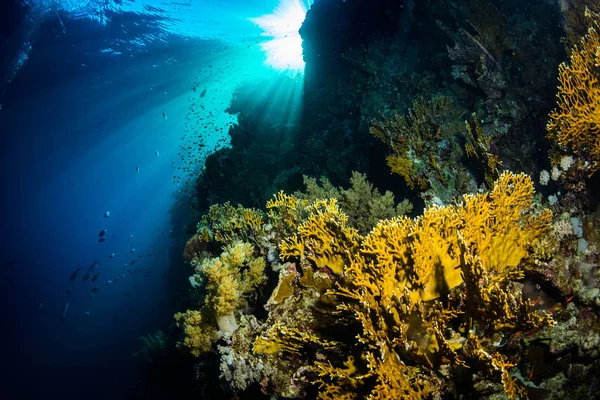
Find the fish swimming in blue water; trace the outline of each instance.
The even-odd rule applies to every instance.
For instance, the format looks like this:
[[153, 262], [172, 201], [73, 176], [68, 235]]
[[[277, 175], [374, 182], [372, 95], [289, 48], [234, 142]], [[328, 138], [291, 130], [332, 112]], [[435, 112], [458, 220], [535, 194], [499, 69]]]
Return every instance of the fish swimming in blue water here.
[[73, 271], [69, 279], [71, 282], [75, 280], [76, 279], [78, 274], [81, 269], [79, 265], [78, 265], [77, 269]]
[[89, 311], [85, 311], [83, 314], [87, 316], [90, 316], [91, 315]]
[[96, 273], [92, 278], [92, 282], [95, 282], [98, 278], [100, 274], [100, 272]]
[[93, 273], [99, 263], [96, 259], [95, 260], [90, 266], [88, 269], [88, 273], [91, 274]]
[[40, 300], [37, 305], [37, 309], [38, 311], [42, 309], [44, 305], [44, 300]]
[[138, 165], [136, 168], [136, 172], [140, 172], [140, 168]]
[[115, 254], [114, 252], [110, 254], [109, 257], [110, 258], [112, 259], [116, 257], [116, 252]]
[[62, 313], [62, 318], [64, 319], [66, 318], [70, 303], [69, 301], [66, 301], [63, 306]]
[[102, 243], [106, 241], [106, 237], [100, 237], [98, 240], [98, 242]]
[[110, 217], [111, 213], [110, 211], [106, 211], [104, 214], [104, 218], [106, 218]]
[[98, 236], [100, 237], [104, 237], [106, 235], [107, 231], [108, 230], [104, 229], [100, 231]]
[[82, 281], [86, 281], [89, 280], [90, 276], [90, 275], [89, 271], [85, 273], [82, 278]]

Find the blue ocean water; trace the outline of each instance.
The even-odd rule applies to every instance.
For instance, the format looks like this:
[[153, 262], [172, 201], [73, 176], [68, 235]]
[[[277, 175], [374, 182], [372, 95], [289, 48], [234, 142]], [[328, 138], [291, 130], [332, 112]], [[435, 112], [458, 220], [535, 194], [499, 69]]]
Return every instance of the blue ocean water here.
[[[185, 230], [190, 185], [206, 154], [226, 143], [227, 129], [236, 117], [225, 112], [235, 89], [245, 82], [278, 74], [266, 61], [260, 26], [248, 19], [271, 13], [277, 6], [277, 1], [125, 2], [38, 2], [29, 0], [12, 38], [15, 52], [3, 54], [5, 69], [0, 110], [2, 217], [0, 296], [2, 321], [0, 397], [4, 399], [54, 398], [71, 399], [127, 399], [139, 376], [132, 354], [140, 348], [139, 336], [169, 327], [179, 294], [187, 289], [188, 267], [181, 256], [187, 236]], [[87, 281], [81, 278], [97, 262]], [[78, 266], [82, 268], [71, 283], [69, 279]]]

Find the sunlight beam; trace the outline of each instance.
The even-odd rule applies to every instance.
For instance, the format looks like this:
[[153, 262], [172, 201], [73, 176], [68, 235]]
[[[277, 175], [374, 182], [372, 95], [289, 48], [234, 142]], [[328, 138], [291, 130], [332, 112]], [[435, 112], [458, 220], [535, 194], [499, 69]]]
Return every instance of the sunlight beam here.
[[259, 46], [266, 53], [266, 64], [276, 70], [281, 71], [289, 70], [296, 72], [303, 72], [305, 65], [302, 54], [302, 41], [299, 32], [309, 7], [312, 1], [300, 0], [281, 0], [278, 6], [272, 13], [256, 18], [249, 19], [263, 30], [261, 36], [272, 38]]

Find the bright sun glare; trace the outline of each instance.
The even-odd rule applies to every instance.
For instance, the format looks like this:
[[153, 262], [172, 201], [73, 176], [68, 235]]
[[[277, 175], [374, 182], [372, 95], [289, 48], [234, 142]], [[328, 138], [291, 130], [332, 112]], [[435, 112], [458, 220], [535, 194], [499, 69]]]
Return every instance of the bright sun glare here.
[[252, 18], [251, 21], [257, 24], [263, 31], [262, 36], [270, 37], [271, 39], [265, 42], [260, 45], [263, 50], [266, 54], [266, 63], [273, 68], [280, 71], [287, 70], [303, 72], [305, 64], [302, 55], [302, 40], [298, 32], [305, 18], [308, 9], [310, 5], [308, 0], [281, 0], [277, 8], [270, 14], [256, 18]]

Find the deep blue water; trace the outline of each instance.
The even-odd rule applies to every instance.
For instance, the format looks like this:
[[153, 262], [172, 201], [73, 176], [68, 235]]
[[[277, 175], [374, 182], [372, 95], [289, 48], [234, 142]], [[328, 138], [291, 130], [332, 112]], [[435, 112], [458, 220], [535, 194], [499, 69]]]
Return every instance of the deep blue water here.
[[[72, 18], [62, 11], [60, 20], [53, 16], [39, 20], [31, 37], [32, 47], [28, 61], [6, 88], [0, 112], [2, 217], [0, 296], [2, 321], [0, 397], [4, 399], [52, 398], [71, 399], [126, 399], [138, 380], [138, 371], [131, 354], [140, 348], [140, 336], [168, 327], [181, 292], [187, 289], [188, 270], [181, 257], [185, 238], [185, 208], [189, 192], [184, 185], [201, 156], [179, 156], [182, 135], [190, 135], [189, 121], [199, 117], [189, 112], [193, 85], [210, 89], [206, 106], [212, 120], [203, 135], [209, 144], [226, 136], [229, 119], [222, 111], [227, 107], [231, 92], [248, 73], [248, 64], [232, 68], [241, 55], [231, 56], [231, 40], [180, 34], [168, 20], [131, 13], [108, 13], [112, 23], [103, 25], [94, 20]], [[98, 261], [96, 282], [81, 280], [93, 261]], [[68, 278], [79, 264], [82, 269], [72, 284]], [[260, 2], [239, 3], [240, 12]], [[245, 43], [238, 47], [247, 53], [257, 53]], [[99, 242], [99, 232], [106, 229], [106, 242]], [[70, 302], [66, 318], [62, 317], [63, 305]], [[275, 2], [262, 2], [266, 13]], [[141, 46], [133, 41], [148, 38]]]

